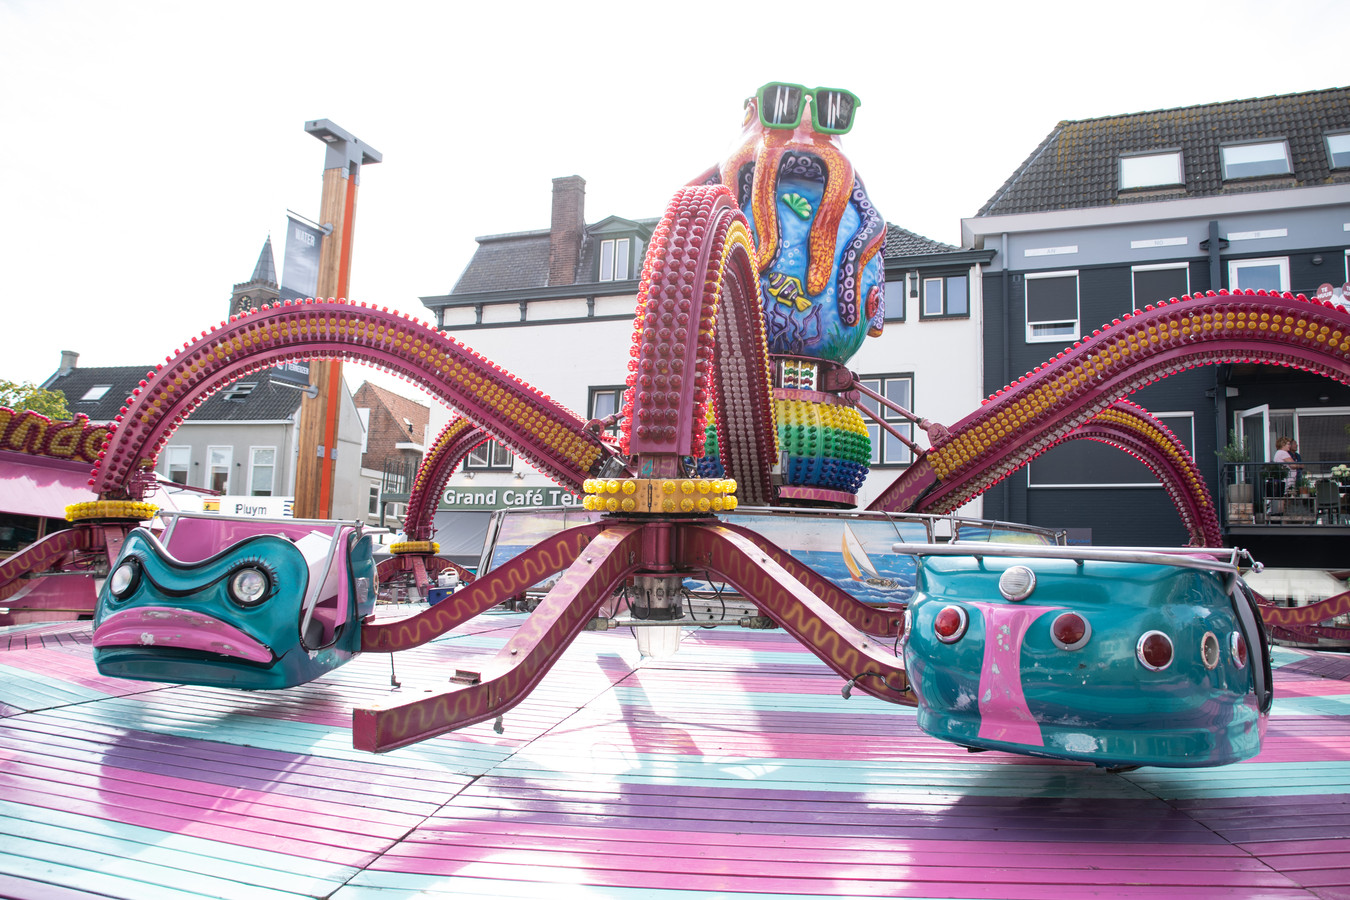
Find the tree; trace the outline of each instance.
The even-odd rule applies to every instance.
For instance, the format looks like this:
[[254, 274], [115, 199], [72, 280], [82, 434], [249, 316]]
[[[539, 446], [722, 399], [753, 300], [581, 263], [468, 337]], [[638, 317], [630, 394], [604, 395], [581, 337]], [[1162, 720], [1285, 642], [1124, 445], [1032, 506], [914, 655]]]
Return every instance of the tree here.
[[39, 387], [30, 382], [22, 383], [0, 379], [0, 405], [16, 411], [30, 410], [46, 416], [55, 421], [66, 421], [72, 418], [64, 393], [58, 390], [47, 390]]

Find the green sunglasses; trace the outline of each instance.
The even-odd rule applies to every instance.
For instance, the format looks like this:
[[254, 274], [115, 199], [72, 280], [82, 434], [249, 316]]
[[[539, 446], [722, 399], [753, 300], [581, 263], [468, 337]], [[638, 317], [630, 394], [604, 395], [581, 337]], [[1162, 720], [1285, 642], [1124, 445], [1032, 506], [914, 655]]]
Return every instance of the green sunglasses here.
[[829, 134], [845, 134], [851, 129], [855, 111], [861, 104], [856, 95], [844, 89], [818, 87], [810, 90], [798, 84], [773, 82], [760, 87], [756, 93], [759, 120], [764, 127], [772, 129], [794, 129], [800, 124], [806, 101], [810, 97], [813, 103], [813, 127], [817, 132]]

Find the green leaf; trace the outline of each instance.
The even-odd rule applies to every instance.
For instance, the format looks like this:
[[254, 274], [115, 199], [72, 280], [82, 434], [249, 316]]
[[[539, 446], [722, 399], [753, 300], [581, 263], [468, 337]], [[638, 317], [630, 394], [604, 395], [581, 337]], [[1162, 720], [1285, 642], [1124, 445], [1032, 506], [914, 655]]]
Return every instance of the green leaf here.
[[783, 202], [795, 213], [802, 219], [809, 219], [813, 212], [813, 207], [808, 199], [796, 193], [789, 193], [782, 196]]

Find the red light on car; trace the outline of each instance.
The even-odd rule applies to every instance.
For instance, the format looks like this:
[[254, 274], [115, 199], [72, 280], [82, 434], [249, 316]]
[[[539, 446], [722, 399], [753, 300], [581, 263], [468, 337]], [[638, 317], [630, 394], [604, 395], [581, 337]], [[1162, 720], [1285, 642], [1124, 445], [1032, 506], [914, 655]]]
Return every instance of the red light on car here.
[[940, 610], [934, 620], [934, 631], [939, 640], [945, 643], [952, 643], [960, 639], [964, 634], [968, 625], [968, 615], [964, 609], [957, 606], [949, 605]]
[[1242, 635], [1238, 632], [1232, 632], [1229, 640], [1230, 648], [1230, 654], [1236, 667], [1240, 669], [1247, 665], [1248, 655], [1248, 650], [1246, 642]]
[[1172, 641], [1164, 632], [1154, 630], [1147, 632], [1141, 636], [1137, 645], [1137, 656], [1140, 662], [1147, 668], [1154, 671], [1160, 671], [1166, 669], [1172, 662], [1174, 655], [1174, 650]]
[[1091, 629], [1087, 620], [1076, 612], [1065, 612], [1056, 617], [1051, 626], [1050, 631], [1052, 640], [1061, 650], [1077, 650], [1086, 644], [1091, 634]]

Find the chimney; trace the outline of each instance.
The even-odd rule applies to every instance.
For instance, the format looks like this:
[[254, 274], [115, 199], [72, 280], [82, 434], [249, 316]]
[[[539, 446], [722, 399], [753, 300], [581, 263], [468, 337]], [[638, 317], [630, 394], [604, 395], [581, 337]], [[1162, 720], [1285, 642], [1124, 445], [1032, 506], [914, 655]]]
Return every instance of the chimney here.
[[585, 224], [584, 219], [584, 179], [575, 175], [553, 179], [553, 193], [550, 232], [549, 285], [565, 285], [574, 283], [580, 259]]
[[58, 375], [63, 376], [67, 375], [76, 368], [79, 355], [79, 353], [74, 351], [65, 350], [61, 352], [61, 360]]

